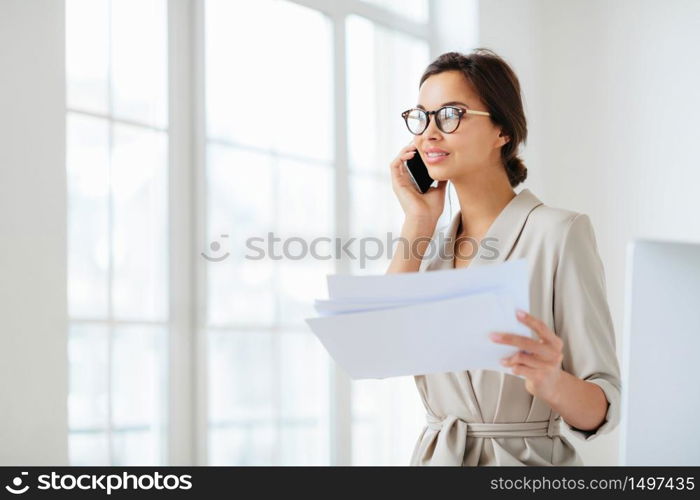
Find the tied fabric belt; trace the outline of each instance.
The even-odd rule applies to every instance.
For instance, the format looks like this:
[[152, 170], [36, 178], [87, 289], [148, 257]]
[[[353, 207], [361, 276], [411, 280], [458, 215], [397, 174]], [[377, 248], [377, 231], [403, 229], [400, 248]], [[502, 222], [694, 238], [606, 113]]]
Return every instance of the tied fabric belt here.
[[436, 444], [431, 462], [435, 464], [450, 465], [462, 465], [464, 455], [466, 450], [467, 436], [492, 438], [509, 437], [532, 437], [545, 436], [552, 437], [560, 435], [560, 419], [551, 418], [547, 420], [531, 422], [503, 423], [477, 423], [467, 422], [454, 415], [448, 415], [444, 418], [440, 418], [428, 413], [426, 417], [428, 428], [438, 431]]

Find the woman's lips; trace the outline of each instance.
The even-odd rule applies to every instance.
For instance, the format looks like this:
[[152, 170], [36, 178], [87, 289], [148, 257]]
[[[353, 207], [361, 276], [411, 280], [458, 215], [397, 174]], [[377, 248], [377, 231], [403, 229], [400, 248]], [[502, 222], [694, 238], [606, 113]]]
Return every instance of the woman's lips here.
[[425, 163], [432, 164], [436, 164], [441, 162], [445, 160], [449, 155], [449, 154], [442, 155], [436, 156], [429, 156], [426, 154], [424, 158]]

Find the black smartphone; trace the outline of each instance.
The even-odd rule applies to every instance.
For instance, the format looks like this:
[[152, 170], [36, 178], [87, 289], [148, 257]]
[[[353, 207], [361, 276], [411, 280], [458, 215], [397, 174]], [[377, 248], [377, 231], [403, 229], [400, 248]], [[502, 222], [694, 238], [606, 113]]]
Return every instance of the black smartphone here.
[[428, 191], [434, 181], [430, 176], [426, 166], [417, 150], [413, 157], [404, 162], [405, 167], [417, 190], [422, 194]]

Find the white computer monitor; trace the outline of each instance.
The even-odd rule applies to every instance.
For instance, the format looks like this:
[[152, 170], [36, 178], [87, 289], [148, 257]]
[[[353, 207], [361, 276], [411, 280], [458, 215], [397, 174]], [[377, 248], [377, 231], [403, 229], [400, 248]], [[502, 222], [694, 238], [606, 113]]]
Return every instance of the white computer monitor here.
[[625, 317], [622, 352], [622, 402], [620, 432], [620, 465], [700, 465], [700, 342], [700, 244], [643, 240], [637, 240], [628, 244]]

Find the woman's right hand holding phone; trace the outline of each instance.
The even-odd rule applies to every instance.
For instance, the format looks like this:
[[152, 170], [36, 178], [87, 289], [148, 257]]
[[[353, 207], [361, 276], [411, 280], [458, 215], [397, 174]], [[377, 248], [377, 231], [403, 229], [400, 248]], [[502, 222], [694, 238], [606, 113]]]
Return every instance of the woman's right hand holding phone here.
[[408, 160], [418, 153], [415, 145], [412, 142], [402, 148], [390, 165], [393, 190], [397, 197], [404, 212], [407, 222], [411, 222], [435, 225], [444, 208], [446, 181], [438, 181], [437, 187], [431, 187], [426, 193], [421, 193], [417, 190], [410, 177], [403, 162]]
[[[446, 181], [439, 181], [437, 187], [432, 187], [425, 193], [421, 194], [414, 185], [403, 163], [414, 155], [418, 153], [413, 142], [401, 149], [398, 155], [390, 164], [392, 183], [392, 187], [404, 211], [405, 217], [398, 245], [386, 273], [411, 272], [418, 271], [440, 216], [444, 208]], [[417, 246], [414, 242], [421, 242]]]

